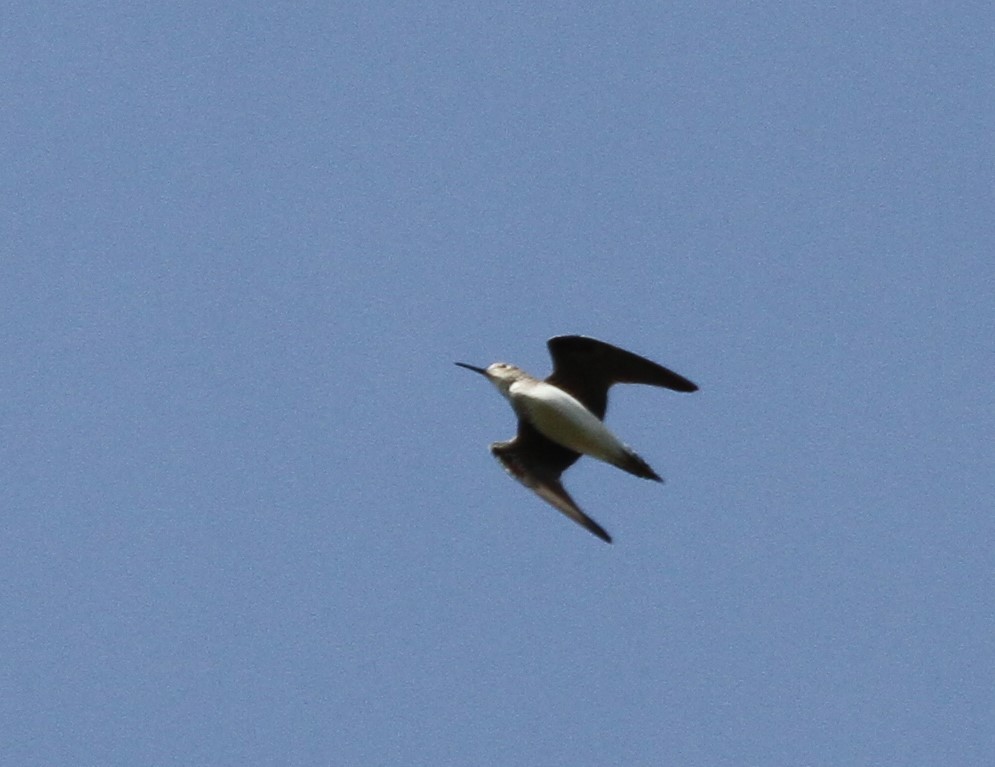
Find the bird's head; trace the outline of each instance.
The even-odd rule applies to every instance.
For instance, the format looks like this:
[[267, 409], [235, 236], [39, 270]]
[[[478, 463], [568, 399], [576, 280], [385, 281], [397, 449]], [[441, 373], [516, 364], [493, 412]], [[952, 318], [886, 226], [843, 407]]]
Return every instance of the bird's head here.
[[503, 362], [493, 363], [485, 369], [467, 364], [457, 362], [455, 364], [483, 375], [507, 397], [511, 385], [522, 377], [526, 375], [519, 367]]

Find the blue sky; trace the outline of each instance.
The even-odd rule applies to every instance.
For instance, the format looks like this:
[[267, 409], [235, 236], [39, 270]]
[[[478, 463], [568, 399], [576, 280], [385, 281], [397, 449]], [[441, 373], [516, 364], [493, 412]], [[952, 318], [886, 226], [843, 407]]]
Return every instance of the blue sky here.
[[[995, 53], [988, 3], [758, 3], [484, 4], [67, 3], [11, 3], [2, 15], [0, 311], [0, 509], [0, 762], [21, 765], [251, 764], [836, 765], [979, 765], [995, 748], [995, 489], [993, 156]], [[574, 496], [616, 539], [607, 547], [505, 476], [486, 446], [514, 434], [514, 415], [490, 385], [451, 363], [509, 361], [545, 376], [550, 335], [587, 333], [653, 358], [700, 384], [694, 396], [630, 386], [614, 391], [608, 424], [669, 480], [661, 487], [586, 459], [564, 476]]]

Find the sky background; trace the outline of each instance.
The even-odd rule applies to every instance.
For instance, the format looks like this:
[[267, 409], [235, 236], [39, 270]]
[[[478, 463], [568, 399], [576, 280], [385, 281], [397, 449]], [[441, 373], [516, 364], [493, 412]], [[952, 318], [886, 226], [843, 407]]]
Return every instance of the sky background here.
[[[982, 764], [995, 750], [995, 163], [995, 20], [989, 3], [434, 3], [51, 3], [8, 2], [0, 26], [0, 763], [12, 765], [689, 765], [693, 767]], [[486, 447], [515, 433], [514, 413], [487, 382], [451, 364], [509, 361], [546, 376], [548, 336], [586, 333], [648, 356], [700, 384], [694, 396], [635, 386], [614, 390], [607, 423], [668, 480], [661, 487], [586, 458], [564, 476], [578, 503], [616, 537], [608, 547], [508, 478]]]

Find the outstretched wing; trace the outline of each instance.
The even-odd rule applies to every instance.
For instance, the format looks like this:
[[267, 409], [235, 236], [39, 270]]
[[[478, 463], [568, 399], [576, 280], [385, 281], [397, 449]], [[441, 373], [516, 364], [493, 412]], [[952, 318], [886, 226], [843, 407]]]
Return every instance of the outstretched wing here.
[[607, 391], [613, 383], [636, 383], [662, 387], [681, 392], [695, 392], [698, 388], [693, 382], [666, 368], [641, 356], [604, 342], [584, 336], [558, 336], [550, 339], [547, 344], [553, 363], [553, 371], [546, 381], [567, 391], [575, 397], [597, 416], [603, 420], [607, 407]]
[[574, 463], [581, 455], [545, 438], [525, 421], [520, 419], [518, 436], [508, 442], [494, 444], [491, 449], [508, 473], [562, 513], [608, 543], [612, 541], [610, 535], [596, 522], [584, 513], [564, 488], [559, 478], [563, 470]]

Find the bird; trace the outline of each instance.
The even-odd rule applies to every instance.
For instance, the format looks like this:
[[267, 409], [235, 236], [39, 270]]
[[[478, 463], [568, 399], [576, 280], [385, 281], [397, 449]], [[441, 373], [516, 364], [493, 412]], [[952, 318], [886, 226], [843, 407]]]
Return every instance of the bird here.
[[454, 364], [485, 376], [509, 402], [518, 417], [517, 434], [512, 440], [492, 443], [489, 449], [509, 474], [555, 508], [605, 542], [612, 543], [612, 537], [596, 521], [583, 512], [561, 483], [561, 475], [583, 455], [588, 455], [639, 477], [664, 482], [644, 459], [612, 433], [603, 422], [607, 408], [608, 390], [615, 383], [647, 384], [685, 393], [697, 392], [698, 386], [686, 378], [650, 360], [608, 343], [581, 334], [550, 337], [547, 345], [553, 364], [553, 372], [543, 381], [508, 363], [498, 362], [484, 368], [460, 362]]

